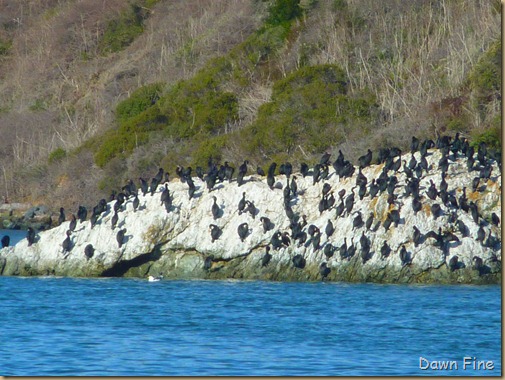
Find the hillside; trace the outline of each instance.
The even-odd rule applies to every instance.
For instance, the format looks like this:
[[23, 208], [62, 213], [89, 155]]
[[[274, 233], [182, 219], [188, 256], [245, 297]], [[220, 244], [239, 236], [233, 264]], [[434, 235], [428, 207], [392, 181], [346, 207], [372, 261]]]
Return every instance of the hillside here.
[[412, 136], [435, 139], [438, 135], [459, 133], [475, 145], [484, 140], [490, 149], [501, 149], [501, 5], [499, 1], [399, 1], [233, 0], [199, 1], [195, 0], [75, 1], [46, 1], [0, 2], [0, 156], [2, 183], [0, 194], [12, 202], [49, 205], [55, 211], [61, 206], [75, 211], [80, 203], [89, 207], [119, 188], [130, 178], [148, 177], [160, 166], [174, 175], [176, 165], [206, 168], [209, 159], [220, 163], [228, 160], [235, 168], [247, 158], [253, 167], [290, 160], [296, 166], [302, 160], [314, 165], [323, 151], [342, 152], [354, 161], [369, 149], [397, 146], [406, 150]]

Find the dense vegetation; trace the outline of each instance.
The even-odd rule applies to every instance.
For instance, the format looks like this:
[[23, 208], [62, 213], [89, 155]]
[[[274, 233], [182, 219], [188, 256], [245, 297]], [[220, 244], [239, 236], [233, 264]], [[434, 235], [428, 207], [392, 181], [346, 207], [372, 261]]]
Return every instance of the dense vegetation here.
[[[210, 160], [237, 164], [247, 157], [252, 165], [267, 166], [272, 160], [315, 163], [323, 151], [342, 151], [353, 160], [370, 148], [397, 145], [404, 148], [414, 133], [421, 138], [459, 132], [474, 144], [482, 142], [501, 150], [501, 71], [500, 2], [447, 1], [441, 4], [418, 1], [408, 2], [394, 1], [357, 3], [348, 1], [280, 0], [191, 1], [115, 0], [98, 6], [89, 2], [74, 4], [52, 0], [30, 7], [30, 19], [13, 22], [18, 14], [28, 14], [23, 6], [3, 10], [10, 19], [0, 29], [0, 72], [4, 73], [0, 105], [0, 124], [5, 139], [0, 144], [4, 191], [9, 198], [72, 207], [81, 199], [90, 204], [130, 178], [149, 177], [160, 164], [171, 173], [176, 165], [206, 166]], [[18, 186], [23, 181], [31, 186]]]

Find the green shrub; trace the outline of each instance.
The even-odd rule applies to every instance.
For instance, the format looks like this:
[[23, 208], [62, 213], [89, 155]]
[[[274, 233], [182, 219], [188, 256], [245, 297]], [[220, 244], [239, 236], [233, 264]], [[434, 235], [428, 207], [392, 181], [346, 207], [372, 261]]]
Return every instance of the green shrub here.
[[99, 42], [99, 51], [103, 54], [120, 51], [132, 43], [136, 37], [143, 33], [143, 23], [149, 14], [149, 6], [155, 5], [156, 1], [137, 1], [130, 4], [128, 9], [120, 14], [119, 18], [110, 20]]
[[302, 8], [300, 8], [300, 0], [275, 0], [273, 4], [269, 8], [269, 14], [266, 23], [272, 25], [280, 25], [288, 23], [302, 15]]
[[502, 63], [501, 48], [501, 38], [489, 46], [489, 48], [480, 58], [469, 74], [467, 83], [470, 87], [470, 90], [476, 94], [476, 101], [480, 103], [493, 94], [500, 94], [501, 90], [501, 67]]
[[49, 154], [48, 161], [51, 164], [62, 159], [67, 156], [65, 155], [67, 154], [66, 151], [62, 148], [61, 147], [56, 149]]
[[5, 41], [1, 39], [0, 40], [0, 57], [5, 56], [9, 53], [10, 47], [11, 49], [12, 43], [9, 41]]
[[118, 104], [116, 108], [116, 118], [119, 122], [123, 122], [141, 113], [156, 103], [160, 98], [163, 86], [161, 83], [153, 83], [139, 88], [132, 93], [129, 97]]
[[369, 94], [356, 95], [352, 96], [347, 95], [347, 79], [343, 70], [335, 65], [321, 65], [317, 66], [307, 66], [274, 83], [271, 102], [263, 104], [259, 109], [256, 121], [244, 130], [244, 135], [241, 140], [244, 150], [252, 155], [259, 151], [268, 156], [282, 152], [289, 154], [303, 150], [308, 153], [319, 152], [341, 141], [346, 131], [343, 126], [352, 125], [353, 127], [362, 126], [365, 134], [378, 113], [378, 107], [373, 96]]

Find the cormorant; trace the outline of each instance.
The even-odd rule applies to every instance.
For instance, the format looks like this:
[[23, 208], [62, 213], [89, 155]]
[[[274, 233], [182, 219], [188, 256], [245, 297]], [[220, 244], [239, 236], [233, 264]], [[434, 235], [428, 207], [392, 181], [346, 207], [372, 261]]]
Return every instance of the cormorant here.
[[402, 264], [402, 266], [410, 265], [412, 261], [410, 255], [407, 251], [404, 244], [402, 247], [400, 251], [400, 257]]
[[77, 220], [74, 214], [71, 214], [71, 220], [69, 224], [69, 229], [70, 231], [74, 231], [75, 229], [77, 224]]
[[354, 255], [355, 254], [356, 248], [353, 241], [353, 237], [351, 237], [351, 243], [349, 247], [347, 249], [347, 257], [349, 261]]
[[292, 259], [293, 264], [295, 268], [303, 269], [305, 267], [306, 261], [304, 257], [300, 254], [296, 254]]
[[84, 253], [87, 259], [88, 260], [92, 258], [94, 254], [94, 248], [92, 244], [87, 244], [84, 250]]
[[118, 243], [119, 248], [121, 248], [123, 244], [123, 242], [125, 235], [126, 231], [127, 231], [125, 227], [124, 229], [122, 229], [117, 232], [116, 239]]
[[113, 230], [115, 228], [118, 221], [118, 214], [116, 211], [111, 219], [111, 226]]
[[206, 257], [204, 261], [204, 270], [209, 271], [211, 269], [212, 265], [212, 264], [214, 257], [213, 255], [210, 255]]
[[356, 228], [360, 228], [363, 224], [362, 216], [360, 211], [357, 211], [357, 216], [354, 218], [353, 222], [353, 226], [352, 230], [354, 230]]
[[329, 218], [327, 224], [325, 228], [325, 232], [328, 238], [333, 234], [335, 230], [333, 225], [330, 219]]
[[415, 214], [422, 209], [422, 204], [420, 200], [416, 198], [413, 198], [412, 201], [412, 208]]
[[413, 236], [413, 241], [415, 245], [416, 248], [420, 242], [422, 235], [419, 229], [415, 226], [413, 227], [414, 231]]
[[9, 235], [4, 235], [1, 240], [2, 248], [8, 247], [10, 243], [10, 239]]
[[325, 247], [324, 248], [323, 252], [326, 258], [329, 259], [332, 257], [335, 250], [335, 248], [331, 243], [327, 243]]
[[346, 258], [347, 258], [347, 244], [346, 237], [344, 237], [344, 242], [339, 248], [340, 256], [342, 260]]
[[326, 262], [322, 262], [324, 263], [321, 263], [319, 268], [319, 272], [322, 278], [322, 281], [324, 281], [331, 271], [332, 270], [328, 267]]
[[240, 216], [242, 212], [244, 212], [246, 204], [246, 200], [245, 197], [246, 193], [244, 192], [243, 191], [243, 195], [240, 201], [239, 200], [238, 208], [238, 212]]
[[215, 221], [218, 217], [219, 219], [220, 210], [219, 206], [217, 204], [217, 199], [214, 195], [213, 198], [213, 204], [211, 209], [213, 217], [213, 218]]
[[350, 214], [354, 205], [354, 191], [355, 187], [354, 186], [351, 190], [351, 194], [349, 195], [348, 196], [345, 201], [345, 208], [348, 216]]
[[27, 232], [27, 236], [28, 246], [31, 246], [35, 241], [35, 232], [32, 227], [28, 227]]
[[70, 236], [72, 231], [68, 230], [66, 232], [66, 237], [62, 244], [63, 252], [64, 253], [70, 252], [72, 248], [72, 242]]
[[143, 196], [147, 196], [146, 195], [148, 191], [148, 184], [145, 179], [144, 179], [141, 177], [139, 177], [140, 183], [140, 187], [143, 194]]
[[263, 169], [259, 166], [258, 165], [256, 171], [259, 176], [265, 176], [265, 173]]
[[248, 224], [245, 222], [241, 224], [240, 224], [237, 229], [238, 234], [242, 242], [244, 241], [248, 234], [249, 230]]
[[451, 272], [453, 272], [459, 268], [459, 263], [458, 261], [459, 259], [457, 255], [455, 255], [450, 259], [449, 264], [449, 268]]
[[369, 230], [370, 230], [371, 227], [373, 222], [374, 217], [374, 213], [372, 212], [370, 212], [369, 216], [366, 221], [365, 224], [366, 229]]
[[477, 235], [476, 241], [481, 242], [483, 245], [486, 234], [485, 236], [485, 231], [481, 225], [478, 230]]
[[387, 240], [384, 240], [383, 244], [381, 248], [381, 259], [387, 258], [389, 255], [391, 251], [391, 249], [387, 243]]
[[442, 211], [441, 206], [437, 203], [435, 203], [431, 205], [431, 211], [433, 215], [434, 219], [437, 219], [440, 215]]
[[62, 206], [59, 211], [58, 225], [61, 225], [64, 221], [65, 223], [66, 218], [65, 216], [64, 209]]
[[369, 166], [372, 160], [372, 151], [369, 149], [368, 149], [366, 154], [358, 158], [359, 168], [361, 169], [366, 167]]
[[320, 159], [320, 165], [329, 165], [329, 160], [331, 156], [331, 154], [327, 152], [325, 152]]
[[497, 214], [493, 212], [491, 216], [491, 220], [493, 225], [498, 226], [500, 223], [500, 219]]
[[211, 241], [212, 243], [219, 238], [222, 232], [222, 231], [218, 226], [214, 224], [210, 224], [209, 226], [211, 237]]
[[267, 245], [265, 248], [265, 253], [263, 256], [261, 261], [262, 267], [265, 267], [270, 261], [272, 257], [273, 256], [269, 253], [270, 249], [270, 246]]
[[265, 217], [260, 217], [260, 221], [261, 221], [263, 227], [264, 233], [268, 232], [271, 228], [272, 230], [272, 224], [269, 218]]
[[463, 237], [467, 237], [468, 235], [468, 228], [464, 223], [464, 222], [458, 219], [456, 222], [456, 224], [460, 233], [461, 233]]

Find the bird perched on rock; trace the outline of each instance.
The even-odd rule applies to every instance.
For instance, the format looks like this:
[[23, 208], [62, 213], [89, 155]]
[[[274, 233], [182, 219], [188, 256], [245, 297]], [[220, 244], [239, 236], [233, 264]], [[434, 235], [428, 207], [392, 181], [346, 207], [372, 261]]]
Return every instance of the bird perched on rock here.
[[218, 226], [214, 224], [210, 224], [209, 227], [212, 241], [211, 239], [211, 241], [212, 243], [220, 237], [222, 233], [222, 231]]
[[63, 253], [67, 253], [71, 251], [72, 247], [72, 242], [70, 236], [72, 231], [68, 230], [66, 232], [66, 237], [62, 244], [63, 252]]
[[116, 235], [116, 239], [118, 243], [119, 248], [121, 248], [123, 244], [123, 239], [124, 241], [125, 234], [127, 230], [126, 228], [119, 230]]
[[402, 264], [402, 266], [410, 265], [412, 261], [412, 260], [409, 253], [407, 251], [404, 244], [402, 247], [400, 251], [400, 257]]
[[328, 267], [326, 262], [322, 262], [324, 263], [321, 263], [319, 268], [319, 272], [322, 278], [322, 281], [324, 281], [330, 273], [331, 271], [332, 270]]
[[88, 260], [92, 258], [94, 254], [94, 248], [92, 244], [87, 244], [85, 248], [84, 253], [87, 259]]
[[296, 254], [292, 259], [293, 264], [295, 268], [303, 269], [304, 268], [306, 264], [306, 260], [305, 259], [301, 254]]
[[272, 257], [273, 256], [269, 253], [270, 249], [270, 246], [267, 245], [265, 248], [265, 253], [262, 258], [261, 262], [262, 266], [263, 267], [267, 266], [270, 261]]
[[243, 242], [248, 235], [249, 232], [249, 228], [247, 223], [245, 222], [241, 224], [240, 224], [237, 229], [237, 232], [242, 242]]
[[220, 209], [218, 205], [217, 204], [217, 199], [214, 195], [213, 198], [213, 204], [211, 208], [212, 213], [213, 217], [214, 220], [218, 219], [220, 214]]

